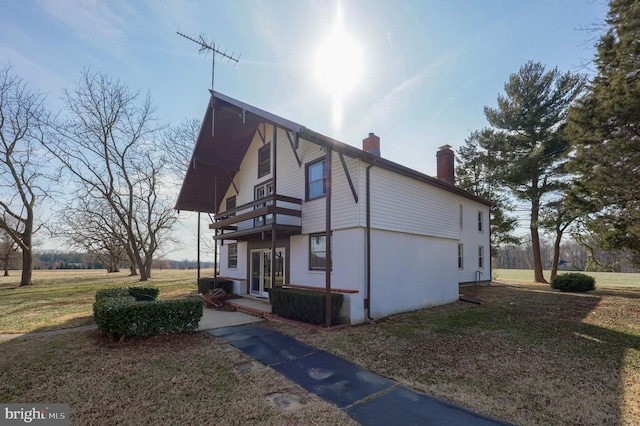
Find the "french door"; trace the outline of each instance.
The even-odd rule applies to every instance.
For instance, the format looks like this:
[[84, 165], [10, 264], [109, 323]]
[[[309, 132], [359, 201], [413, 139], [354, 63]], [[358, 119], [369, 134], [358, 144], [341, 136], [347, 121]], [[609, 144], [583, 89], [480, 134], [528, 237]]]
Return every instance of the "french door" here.
[[[251, 294], [260, 297], [268, 297], [268, 289], [272, 288], [271, 277], [271, 268], [272, 264], [271, 259], [272, 254], [271, 249], [259, 249], [257, 250], [251, 250], [250, 259], [251, 273]], [[275, 266], [276, 286], [282, 286], [284, 283], [285, 259], [285, 248], [277, 248], [275, 252], [276, 257]]]

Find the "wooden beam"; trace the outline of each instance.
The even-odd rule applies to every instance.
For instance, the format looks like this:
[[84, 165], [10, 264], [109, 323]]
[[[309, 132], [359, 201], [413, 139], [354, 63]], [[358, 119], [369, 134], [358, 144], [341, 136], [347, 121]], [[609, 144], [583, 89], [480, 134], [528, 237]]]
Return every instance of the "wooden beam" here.
[[342, 152], [339, 152], [339, 157], [341, 161], [343, 169], [347, 178], [351, 191], [355, 201], [355, 203], [358, 203], [358, 195], [355, 188], [348, 169]]
[[[289, 141], [289, 143], [293, 151], [295, 157], [300, 168], [302, 164], [300, 159], [297, 153], [297, 143], [295, 144], [290, 135], [289, 131], [285, 131], [286, 134]], [[298, 134], [296, 132], [296, 143], [298, 139]]]

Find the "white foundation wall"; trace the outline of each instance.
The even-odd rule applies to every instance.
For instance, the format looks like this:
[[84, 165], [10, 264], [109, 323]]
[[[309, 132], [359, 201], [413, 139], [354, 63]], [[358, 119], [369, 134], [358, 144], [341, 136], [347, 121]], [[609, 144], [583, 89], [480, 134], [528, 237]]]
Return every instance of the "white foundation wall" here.
[[[228, 268], [228, 249], [229, 245], [234, 243], [226, 240], [224, 245], [219, 246], [220, 254], [220, 269], [219, 276], [237, 279], [246, 281], [248, 275], [247, 270], [247, 242], [239, 242], [238, 245], [237, 268]], [[246, 288], [244, 292], [246, 294]]]
[[376, 319], [398, 313], [457, 301], [459, 296], [457, 261], [457, 240], [423, 236], [373, 229], [371, 233], [371, 316]]
[[[350, 323], [355, 324], [364, 321], [365, 245], [365, 228], [351, 228], [350, 229], [338, 230], [333, 230], [333, 246], [332, 255], [333, 259], [332, 282], [332, 288], [357, 291], [357, 293], [344, 294], [345, 303], [348, 303], [347, 309]], [[291, 236], [290, 243], [290, 284], [316, 287], [320, 290], [324, 290], [326, 285], [325, 271], [313, 271], [309, 269], [309, 235]]]

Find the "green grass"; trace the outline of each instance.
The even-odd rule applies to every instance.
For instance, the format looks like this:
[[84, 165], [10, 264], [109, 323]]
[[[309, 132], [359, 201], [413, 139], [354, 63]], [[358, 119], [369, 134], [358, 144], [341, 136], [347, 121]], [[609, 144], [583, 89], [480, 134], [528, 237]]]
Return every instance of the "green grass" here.
[[[582, 273], [594, 277], [596, 281], [596, 286], [609, 287], [617, 287], [640, 288], [640, 273], [623, 273], [601, 272], [581, 272]], [[503, 282], [531, 282], [535, 279], [533, 270], [499, 269], [493, 269], [493, 280]], [[545, 279], [550, 280], [550, 271], [545, 269], [544, 274]], [[569, 271], [559, 271], [559, 274], [571, 272]]]
[[[19, 288], [19, 273], [15, 270], [13, 276], [0, 278], [0, 333], [22, 333], [38, 331], [46, 331], [92, 324], [92, 305], [95, 300], [95, 291], [105, 288], [148, 284], [160, 288], [160, 299], [182, 297], [197, 292], [197, 270], [154, 270], [151, 279], [146, 283], [141, 283], [138, 278], [129, 276], [127, 272], [109, 274], [103, 270], [61, 271], [36, 271], [33, 276], [33, 285]], [[212, 273], [212, 270], [203, 270], [202, 277]]]

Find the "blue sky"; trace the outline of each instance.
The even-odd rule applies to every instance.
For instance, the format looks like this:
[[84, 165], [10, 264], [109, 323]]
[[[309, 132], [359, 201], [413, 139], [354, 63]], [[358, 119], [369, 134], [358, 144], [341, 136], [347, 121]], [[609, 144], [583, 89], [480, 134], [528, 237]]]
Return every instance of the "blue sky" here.
[[[217, 58], [215, 88], [220, 92], [357, 147], [370, 131], [381, 137], [381, 156], [434, 176], [436, 148], [447, 143], [458, 149], [470, 132], [486, 126], [483, 110], [484, 105], [494, 106], [507, 78], [530, 59], [564, 71], [588, 72], [581, 66], [593, 58], [595, 33], [581, 30], [604, 19], [608, 8], [604, 0], [452, 0], [448, 1], [314, 0], [101, 1], [97, 0], [3, 0], [0, 16], [0, 65], [13, 64], [15, 73], [27, 81], [31, 89], [47, 93], [49, 108], [59, 110], [62, 90], [74, 86], [84, 66], [122, 80], [133, 90], [149, 91], [163, 123], [177, 124], [185, 118], [201, 118], [207, 103], [211, 77], [211, 56], [198, 55], [198, 46], [176, 34], [176, 30], [196, 37], [202, 34], [241, 58], [236, 66]], [[340, 127], [333, 120], [331, 96], [319, 85], [314, 75], [314, 60], [319, 47], [334, 26], [340, 3], [345, 31], [361, 46], [362, 74], [358, 84], [344, 98]]]

